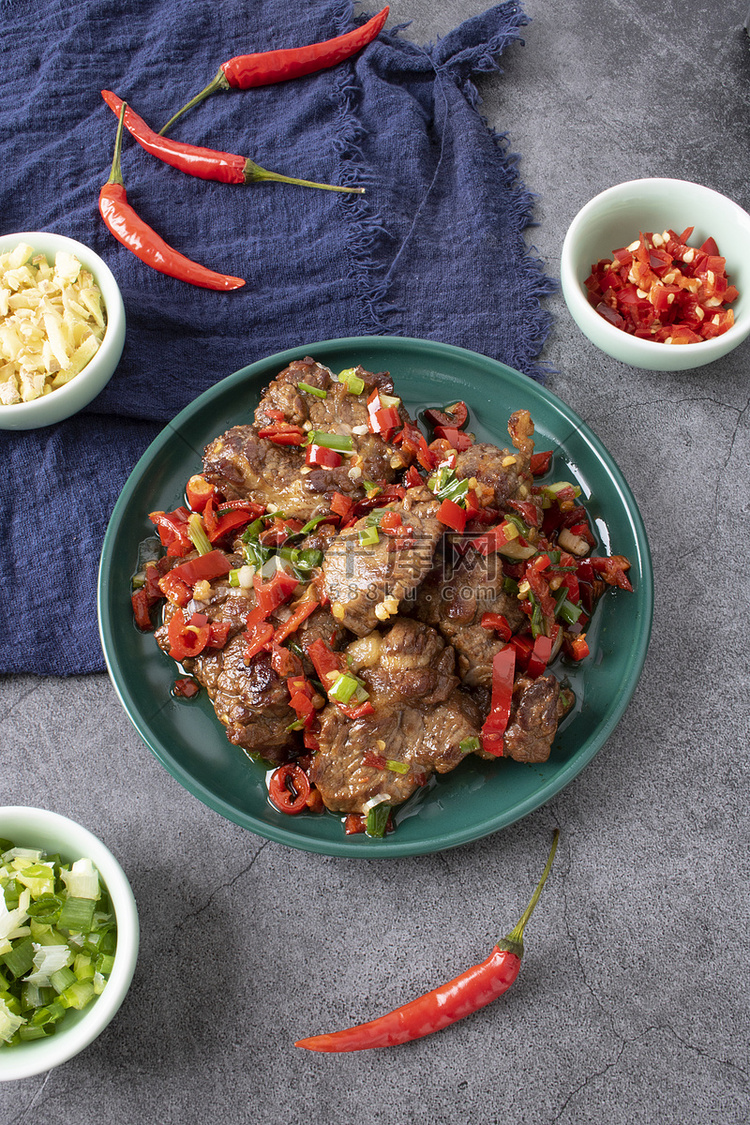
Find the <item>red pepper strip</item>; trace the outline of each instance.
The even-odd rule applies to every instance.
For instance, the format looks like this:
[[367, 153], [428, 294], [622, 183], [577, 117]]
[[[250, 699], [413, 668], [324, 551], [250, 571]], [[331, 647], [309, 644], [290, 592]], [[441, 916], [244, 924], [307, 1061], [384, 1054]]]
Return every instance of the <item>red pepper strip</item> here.
[[465, 529], [468, 517], [467, 511], [459, 505], [446, 497], [442, 502], [436, 513], [436, 518], [443, 524], [450, 529], [462, 534]]
[[256, 573], [253, 579], [258, 609], [267, 617], [274, 609], [288, 601], [299, 584], [299, 579], [279, 568], [271, 579], [263, 581]]
[[583, 633], [575, 637], [567, 635], [564, 640], [564, 647], [567, 655], [575, 661], [580, 661], [586, 658], [590, 655], [590, 649]]
[[337, 468], [342, 464], [343, 458], [341, 454], [334, 450], [318, 445], [312, 444], [306, 448], [305, 462], [308, 466], [327, 468]]
[[516, 649], [511, 645], [506, 645], [493, 657], [493, 667], [491, 705], [489, 714], [482, 728], [482, 748], [497, 756], [504, 756], [503, 736], [509, 721], [511, 706], [516, 659]]
[[306, 598], [298, 604], [287, 621], [286, 621], [275, 630], [275, 638], [278, 643], [281, 643], [297, 630], [304, 621], [319, 607], [320, 603], [316, 595]]
[[[364, 189], [324, 184], [286, 176], [266, 170], [243, 156], [196, 146], [165, 138], [153, 130], [130, 106], [125, 106], [124, 125], [136, 141], [150, 154], [182, 172], [199, 178], [233, 184], [245, 184], [266, 181], [287, 183], [333, 191], [363, 193]], [[106, 103], [118, 115], [122, 112], [123, 101], [111, 91], [102, 90], [102, 96]]]
[[113, 161], [109, 179], [100, 189], [99, 200], [99, 210], [103, 221], [114, 237], [142, 261], [157, 271], [182, 281], [204, 288], [227, 291], [236, 289], [246, 285], [244, 279], [215, 272], [193, 261], [172, 248], [150, 227], [143, 221], [128, 203], [121, 172], [120, 157], [125, 103], [118, 124]]
[[532, 678], [536, 678], [544, 673], [552, 652], [554, 638], [541, 634], [535, 640], [527, 668], [527, 674]]
[[137, 627], [142, 631], [153, 631], [154, 626], [151, 620], [150, 612], [153, 604], [150, 600], [147, 589], [143, 586], [131, 595], [131, 602], [135, 620]]
[[613, 556], [611, 557], [592, 557], [589, 561], [592, 570], [597, 574], [608, 584], [626, 590], [632, 591], [633, 587], [625, 573], [630, 566], [629, 561], [623, 556]]
[[452, 448], [459, 452], [464, 451], [472, 447], [474, 443], [474, 437], [455, 427], [437, 426], [434, 431], [436, 438], [446, 440]]
[[352, 515], [354, 510], [354, 505], [353, 501], [337, 491], [332, 494], [331, 507], [331, 512], [340, 517], [342, 523], [346, 523]]
[[305, 806], [311, 790], [310, 782], [306, 774], [298, 765], [287, 763], [274, 771], [269, 781], [269, 797], [274, 805], [282, 812], [292, 815], [299, 813]]
[[260, 428], [257, 436], [267, 438], [276, 444], [298, 446], [302, 445], [305, 441], [307, 437], [305, 432], [301, 427], [283, 422]]
[[189, 677], [183, 677], [176, 680], [173, 686], [173, 694], [178, 697], [183, 698], [191, 698], [198, 694], [200, 690], [200, 686], [197, 681]]
[[530, 460], [530, 470], [533, 476], [544, 476], [549, 469], [553, 455], [553, 451], [545, 451], [532, 454]]
[[194, 549], [188, 534], [188, 521], [191, 514], [183, 505], [171, 512], [156, 511], [149, 513], [149, 519], [155, 526], [162, 544], [167, 550], [167, 554], [171, 556], [183, 556]]
[[214, 79], [174, 115], [161, 130], [162, 135], [185, 112], [215, 92], [233, 89], [247, 89], [300, 77], [329, 68], [350, 57], [374, 40], [384, 25], [390, 9], [386, 7], [366, 23], [340, 36], [323, 42], [297, 48], [276, 50], [237, 56], [222, 64]]
[[[318, 638], [307, 647], [306, 651], [315, 668], [318, 678], [327, 694], [329, 689], [339, 675], [348, 671], [348, 666], [344, 657], [332, 651], [322, 639]], [[349, 719], [357, 719], [373, 712], [374, 708], [368, 700], [360, 704], [346, 704], [336, 701], [336, 705]]]
[[518, 976], [524, 951], [523, 932], [535, 908], [553, 862], [559, 838], [559, 830], [555, 829], [551, 848], [541, 877], [523, 914], [514, 928], [496, 944], [488, 957], [447, 983], [381, 1017], [358, 1026], [297, 1041], [295, 1045], [309, 1050], [330, 1053], [393, 1046], [424, 1037], [448, 1026], [488, 1005], [509, 989]]
[[482, 615], [480, 623], [483, 628], [496, 631], [502, 640], [506, 642], [510, 640], [512, 635], [512, 630], [506, 618], [500, 614], [487, 612]]
[[219, 550], [214, 550], [206, 554], [177, 565], [168, 574], [173, 578], [177, 578], [191, 586], [202, 580], [210, 580], [227, 575], [231, 569], [231, 564], [224, 552]]

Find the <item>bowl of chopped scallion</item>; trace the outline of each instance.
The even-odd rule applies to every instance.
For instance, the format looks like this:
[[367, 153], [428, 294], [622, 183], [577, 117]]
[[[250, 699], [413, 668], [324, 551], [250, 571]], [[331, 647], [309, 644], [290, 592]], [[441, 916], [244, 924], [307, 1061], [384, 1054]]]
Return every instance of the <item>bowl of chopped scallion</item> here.
[[59, 814], [37, 808], [0, 806], [0, 1080], [20, 1079], [42, 1073], [71, 1059], [95, 1040], [117, 1013], [129, 988], [135, 968], [139, 943], [138, 915], [133, 893], [121, 866], [104, 844], [86, 828]]

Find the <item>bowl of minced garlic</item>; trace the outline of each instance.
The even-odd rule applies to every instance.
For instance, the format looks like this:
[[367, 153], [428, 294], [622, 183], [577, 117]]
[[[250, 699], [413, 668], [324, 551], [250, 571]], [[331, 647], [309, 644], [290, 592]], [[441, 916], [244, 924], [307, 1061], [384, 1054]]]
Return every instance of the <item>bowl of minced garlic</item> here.
[[112, 378], [122, 353], [125, 336], [125, 314], [121, 294], [111, 271], [98, 255], [78, 241], [50, 232], [26, 232], [0, 236], [0, 429], [29, 429], [52, 425], [76, 413], [94, 399]]

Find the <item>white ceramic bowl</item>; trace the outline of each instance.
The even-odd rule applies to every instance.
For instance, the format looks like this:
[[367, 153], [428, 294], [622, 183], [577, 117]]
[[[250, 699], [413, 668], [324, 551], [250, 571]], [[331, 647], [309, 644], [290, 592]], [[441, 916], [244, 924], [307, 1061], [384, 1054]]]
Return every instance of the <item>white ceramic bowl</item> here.
[[110, 380], [118, 364], [125, 341], [125, 312], [121, 294], [115, 278], [104, 261], [88, 247], [73, 239], [51, 232], [23, 232], [0, 235], [0, 253], [8, 252], [21, 242], [27, 243], [53, 261], [56, 251], [62, 250], [76, 256], [92, 274], [103, 295], [107, 316], [106, 332], [99, 349], [90, 362], [70, 382], [31, 402], [0, 406], [0, 429], [21, 430], [48, 426], [63, 420], [79, 411], [95, 398]]
[[116, 859], [100, 840], [85, 828], [60, 814], [31, 807], [0, 806], [0, 836], [19, 846], [35, 847], [50, 853], [58, 853], [69, 862], [86, 856], [91, 859], [107, 888], [115, 911], [117, 926], [117, 941], [113, 969], [101, 994], [81, 1011], [69, 1010], [52, 1037], [0, 1047], [0, 1081], [20, 1079], [43, 1073], [69, 1060], [89, 1045], [107, 1026], [120, 1008], [132, 980], [139, 948], [139, 925], [136, 904], [128, 880]]
[[[734, 202], [710, 188], [687, 181], [663, 178], [646, 178], [623, 183], [602, 192], [583, 207], [569, 227], [563, 245], [561, 259], [561, 285], [568, 309], [583, 333], [605, 353], [633, 367], [662, 371], [688, 370], [711, 362], [735, 349], [750, 333], [750, 215]], [[711, 235], [726, 259], [728, 279], [740, 292], [732, 306], [736, 323], [724, 334], [708, 341], [682, 345], [673, 345], [637, 338], [605, 321], [588, 302], [584, 283], [595, 263], [637, 239], [640, 232], [660, 232], [668, 228], [680, 232], [690, 226], [696, 227], [689, 244], [698, 246]]]

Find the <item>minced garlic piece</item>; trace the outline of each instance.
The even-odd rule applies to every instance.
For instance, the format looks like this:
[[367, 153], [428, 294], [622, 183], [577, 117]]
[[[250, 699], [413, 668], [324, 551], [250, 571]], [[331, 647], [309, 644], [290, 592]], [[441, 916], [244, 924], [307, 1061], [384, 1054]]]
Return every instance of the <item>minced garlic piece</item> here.
[[0, 255], [0, 405], [11, 405], [36, 399], [67, 383], [84, 368], [98, 351], [106, 330], [106, 314], [102, 295], [92, 276], [72, 254], [58, 250], [53, 265], [26, 243], [19, 243], [13, 250]]

